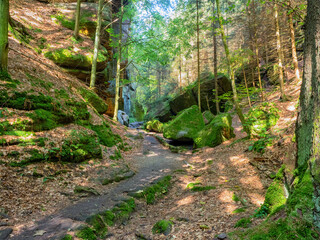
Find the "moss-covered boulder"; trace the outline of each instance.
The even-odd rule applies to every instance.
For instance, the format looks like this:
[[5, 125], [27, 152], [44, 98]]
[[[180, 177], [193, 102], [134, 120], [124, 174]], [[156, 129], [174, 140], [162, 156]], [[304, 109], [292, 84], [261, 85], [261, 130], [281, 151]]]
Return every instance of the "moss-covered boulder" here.
[[108, 106], [104, 101], [104, 100], [100, 98], [97, 94], [90, 90], [85, 88], [81, 88], [79, 91], [83, 98], [93, 106], [100, 114], [104, 113], [108, 110]]
[[279, 112], [279, 111], [275, 106], [274, 104], [270, 103], [263, 103], [263, 104], [257, 107], [250, 109], [247, 115], [246, 116], [247, 123], [252, 133], [258, 135], [265, 132], [271, 128], [273, 126], [275, 126], [280, 117]]
[[199, 148], [207, 146], [212, 147], [218, 146], [219, 145], [223, 142], [234, 137], [234, 132], [232, 126], [232, 119], [230, 115], [230, 114], [225, 113], [227, 114], [220, 114], [216, 116], [213, 120], [198, 133], [196, 138], [194, 139], [195, 145], [195, 146]]
[[[90, 52], [80, 53], [75, 51], [71, 48], [57, 48], [59, 49], [54, 49], [45, 53], [45, 57], [46, 57], [54, 62], [58, 65], [62, 67], [76, 69], [90, 70], [92, 65], [93, 53], [94, 52], [88, 51]], [[98, 71], [102, 71], [106, 66], [106, 62], [109, 58], [104, 54], [108, 54], [107, 53], [106, 51], [99, 51], [97, 62], [97, 69]]]
[[167, 124], [164, 128], [163, 134], [165, 138], [182, 141], [193, 141], [197, 136], [199, 131], [203, 129], [205, 125], [204, 122], [202, 115], [198, 107], [198, 106], [195, 105], [183, 111], [174, 119]]
[[151, 120], [153, 121], [149, 121], [145, 124], [145, 128], [146, 130], [160, 133], [163, 132], [163, 127], [164, 127], [163, 123], [162, 123], [158, 120]]
[[214, 118], [215, 117], [211, 112], [207, 110], [208, 111], [203, 112], [202, 116], [203, 114], [203, 120], [204, 118], [205, 125], [209, 124]]
[[165, 235], [169, 235], [172, 229], [173, 223], [171, 221], [165, 220], [161, 220], [159, 221], [153, 226], [152, 231], [153, 234], [159, 234], [163, 233]]

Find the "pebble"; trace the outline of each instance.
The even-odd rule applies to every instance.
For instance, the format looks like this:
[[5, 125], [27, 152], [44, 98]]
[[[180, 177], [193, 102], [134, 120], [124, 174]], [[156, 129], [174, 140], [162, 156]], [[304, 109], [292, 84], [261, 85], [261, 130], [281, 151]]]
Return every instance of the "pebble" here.
[[220, 240], [226, 239], [227, 238], [227, 234], [223, 233], [220, 234], [216, 237]]

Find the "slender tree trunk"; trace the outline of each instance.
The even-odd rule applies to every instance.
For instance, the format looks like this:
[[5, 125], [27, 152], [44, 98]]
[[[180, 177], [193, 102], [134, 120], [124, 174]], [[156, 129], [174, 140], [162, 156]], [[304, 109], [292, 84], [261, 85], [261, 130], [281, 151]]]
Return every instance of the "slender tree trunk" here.
[[[219, 114], [220, 112], [219, 102], [218, 89], [218, 69], [217, 52], [217, 46], [216, 31], [217, 25], [215, 20], [213, 20], [212, 26], [213, 32], [213, 43], [214, 65], [214, 72], [215, 90], [215, 97], [216, 113]], [[216, 19], [215, 18], [214, 11], [215, 13], [215, 0], [213, 0], [213, 19]]]
[[319, 208], [320, 194], [320, 180], [319, 176], [320, 168], [320, 130], [319, 132], [320, 124], [320, 74], [320, 56], [319, 52], [320, 46], [320, 39], [319, 35], [320, 29], [320, 0], [308, 0], [306, 23], [304, 54], [304, 70], [300, 98], [300, 105], [296, 128], [297, 150], [297, 162], [296, 166], [299, 183], [304, 179], [308, 179], [303, 176], [311, 176], [313, 185], [313, 189], [307, 189], [308, 192], [313, 194], [312, 198], [313, 202], [313, 208], [307, 207], [308, 211], [305, 214], [313, 213], [313, 220], [316, 227], [320, 230], [320, 212]]
[[95, 37], [94, 49], [94, 53], [92, 63], [91, 75], [90, 84], [90, 88], [94, 89], [95, 87], [96, 76], [97, 62], [99, 49], [100, 41], [100, 34], [101, 30], [102, 18], [103, 0], [99, 0], [97, 25]]
[[201, 87], [200, 70], [200, 38], [199, 34], [200, 36], [199, 15], [199, 0], [196, 0], [197, 10], [197, 65], [198, 83], [198, 105], [201, 112]]
[[242, 110], [238, 101], [238, 97], [236, 87], [235, 80], [234, 71], [231, 64], [229, 48], [228, 49], [227, 41], [226, 37], [224, 33], [223, 23], [222, 21], [220, 9], [219, 0], [216, 0], [216, 4], [218, 17], [220, 26], [220, 31], [225, 51], [228, 67], [228, 71], [229, 75], [231, 78], [231, 82], [233, 94], [233, 99], [235, 106], [237, 114], [242, 124], [243, 128], [250, 138], [251, 134], [249, 127], [246, 124], [246, 123]]
[[278, 7], [276, 2], [274, 5], [274, 10], [275, 26], [276, 30], [277, 46], [278, 60], [279, 76], [280, 90], [281, 94], [281, 98], [284, 100], [286, 99], [284, 91], [284, 76], [283, 71], [282, 52], [281, 40], [279, 23], [278, 11]]
[[75, 39], [78, 39], [79, 37], [79, 29], [80, 21], [81, 5], [81, 0], [77, 0], [77, 4], [75, 18], [75, 22], [74, 35]]
[[158, 96], [160, 99], [161, 95], [161, 80], [163, 75], [162, 70], [159, 74], [158, 79]]
[[117, 118], [119, 102], [119, 95], [120, 85], [121, 67], [122, 48], [122, 25], [123, 15], [124, 11], [123, 0], [121, 0], [121, 10], [119, 20], [119, 33], [118, 46], [118, 50], [117, 69], [116, 79], [115, 94], [115, 101], [114, 114], [113, 118], [116, 122]]
[[257, 37], [256, 17], [255, 4], [255, 0], [252, 0], [253, 13], [253, 17], [254, 35], [254, 39], [255, 53], [257, 68], [258, 74], [259, 86], [261, 93], [261, 98], [263, 102], [264, 100], [264, 94], [262, 86], [261, 75], [260, 69], [259, 54], [258, 44]]
[[[290, 30], [291, 44], [292, 56], [295, 72], [295, 76], [296, 80], [299, 80], [300, 78], [300, 71], [299, 71], [297, 55], [295, 39], [295, 33], [293, 23], [293, 12], [291, 12], [288, 17], [288, 21]], [[289, 1], [289, 5], [290, 3], [292, 1]]]
[[242, 67], [243, 73], [245, 84], [247, 95], [248, 100], [250, 108], [252, 107], [251, 102], [251, 101], [250, 97], [247, 83], [246, 74], [244, 68], [245, 67]]
[[0, 71], [7, 71], [8, 65], [8, 50], [9, 46], [8, 41], [8, 32], [9, 12], [9, 0], [1, 0], [0, 3]]

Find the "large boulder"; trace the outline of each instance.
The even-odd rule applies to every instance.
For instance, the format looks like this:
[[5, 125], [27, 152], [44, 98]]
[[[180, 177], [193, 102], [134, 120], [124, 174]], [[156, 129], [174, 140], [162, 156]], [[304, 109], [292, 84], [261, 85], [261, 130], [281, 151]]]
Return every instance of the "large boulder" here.
[[[194, 105], [198, 105], [198, 86], [196, 82], [185, 91], [181, 94], [173, 98], [174, 99], [163, 100], [155, 105], [150, 106], [147, 113], [145, 120], [150, 120], [156, 118], [162, 122], [166, 122], [170, 120], [180, 112], [185, 109], [190, 107]], [[213, 95], [215, 89], [214, 76], [209, 74], [201, 76], [201, 90], [200, 94], [201, 102], [201, 111], [203, 112], [208, 110], [215, 114], [216, 114], [215, 96]], [[218, 94], [219, 96], [232, 90], [230, 81], [227, 77], [223, 75], [218, 75]], [[224, 101], [220, 101], [220, 111], [224, 113]]]
[[119, 110], [118, 113], [118, 120], [122, 125], [129, 126], [129, 116], [123, 111]]
[[163, 133], [164, 137], [169, 139], [183, 141], [192, 141], [196, 138], [199, 131], [203, 129], [205, 125], [204, 122], [202, 115], [198, 107], [198, 106], [195, 105], [181, 112], [176, 118], [171, 121], [164, 127], [164, 131]]
[[207, 125], [213, 120], [215, 116], [209, 111], [206, 111], [202, 113], [205, 124], [206, 125]]
[[164, 127], [163, 123], [162, 123], [158, 120], [150, 120], [152, 121], [148, 121], [145, 125], [145, 128], [146, 130], [160, 133], [163, 132], [163, 127]]
[[234, 137], [234, 132], [232, 126], [232, 119], [230, 114], [226, 113], [222, 114], [220, 114], [215, 117], [212, 121], [199, 132], [197, 136], [194, 140], [195, 144], [195, 146], [199, 148], [207, 146], [212, 147], [218, 146], [219, 145], [223, 142]]

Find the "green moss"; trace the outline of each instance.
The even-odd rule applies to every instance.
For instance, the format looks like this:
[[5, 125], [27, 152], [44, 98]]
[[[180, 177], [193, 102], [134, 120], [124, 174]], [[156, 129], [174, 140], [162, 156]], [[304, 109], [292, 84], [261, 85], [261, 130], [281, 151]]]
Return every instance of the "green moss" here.
[[69, 95], [65, 89], [59, 89], [61, 90], [56, 89], [54, 90], [55, 92], [55, 97], [57, 98], [61, 98], [68, 99], [69, 97]]
[[51, 112], [43, 109], [38, 109], [34, 111], [35, 112], [27, 115], [33, 120], [33, 127], [35, 131], [40, 131], [53, 129], [57, 127], [58, 125], [58, 121], [59, 121], [58, 117]]
[[189, 183], [186, 188], [189, 189], [194, 192], [206, 191], [214, 189], [216, 189], [216, 187], [212, 186], [200, 186], [201, 184], [200, 182], [196, 182], [194, 183]]
[[13, 89], [17, 88], [17, 85], [21, 84], [21, 82], [17, 80], [11, 78], [11, 76], [7, 73], [9, 72], [4, 71], [0, 71], [0, 81], [2, 81], [5, 83], [0, 83], [0, 87], [1, 86], [9, 88], [13, 88]]
[[223, 142], [234, 137], [235, 136], [233, 131], [232, 124], [232, 119], [230, 114], [219, 114], [206, 126], [199, 132], [194, 140], [196, 147], [200, 147], [199, 148], [207, 146], [214, 147], [219, 145]]
[[89, 227], [84, 227], [83, 229], [79, 230], [76, 234], [76, 236], [80, 238], [80, 239], [89, 240], [96, 240], [97, 238], [93, 229]]
[[[56, 14], [58, 15], [51, 16], [51, 17], [56, 19], [62, 26], [69, 29], [74, 30], [75, 25], [75, 21], [74, 18], [68, 19], [65, 15], [61, 14]], [[96, 23], [89, 20], [92, 16], [93, 15], [92, 12], [87, 11], [83, 11], [80, 17], [79, 24], [80, 30], [83, 29], [83, 28], [87, 22], [89, 22]]]
[[94, 195], [100, 195], [94, 188], [83, 186], [76, 186], [74, 190], [74, 193], [88, 193]]
[[273, 214], [283, 207], [286, 203], [286, 195], [283, 182], [285, 166], [282, 166], [276, 175], [276, 176], [272, 183], [269, 187], [266, 194], [264, 203], [260, 209], [257, 214], [259, 214], [259, 211], [267, 212], [267, 213], [272, 215]]
[[287, 203], [287, 212], [292, 215], [298, 217], [298, 209], [301, 211], [303, 216], [306, 221], [311, 222], [313, 221], [312, 214], [312, 210], [314, 206], [313, 198], [314, 188], [312, 181], [312, 177], [310, 171], [311, 170], [307, 170], [303, 176], [301, 178], [300, 182], [298, 183], [294, 186], [294, 190], [290, 196], [289, 197]]
[[95, 131], [98, 136], [100, 143], [105, 146], [110, 147], [111, 147], [122, 141], [121, 137], [120, 136], [115, 134], [112, 132], [110, 127], [106, 125], [91, 125], [90, 128], [94, 131]]
[[131, 214], [135, 209], [135, 202], [133, 198], [131, 198], [119, 204], [114, 208], [113, 207], [112, 212], [114, 215], [114, 221], [121, 223], [124, 223], [128, 221]]
[[9, 152], [7, 155], [7, 156], [12, 158], [16, 158], [20, 156], [20, 153], [17, 151], [12, 151], [13, 152]]
[[206, 125], [210, 123], [215, 117], [211, 112], [207, 110], [208, 111], [203, 112], [203, 115], [202, 113], [204, 120], [204, 121]]
[[159, 234], [163, 233], [163, 234], [167, 235], [171, 232], [173, 223], [171, 221], [165, 220], [161, 220], [159, 221], [153, 226], [152, 231], [153, 234]]
[[26, 73], [27, 78], [28, 76], [29, 81], [31, 84], [31, 86], [35, 87], [39, 87], [43, 88], [48, 91], [50, 91], [54, 85], [54, 84], [48, 81], [45, 81], [41, 79], [37, 78], [33, 76], [28, 73]]
[[108, 231], [107, 225], [105, 223], [101, 215], [98, 214], [91, 217], [87, 220], [87, 223], [91, 225], [95, 232], [99, 237], [104, 238]]
[[120, 151], [121, 150], [116, 149], [114, 155], [111, 155], [110, 158], [112, 160], [117, 160], [122, 159], [122, 155]]
[[40, 153], [37, 149], [34, 149], [27, 151], [31, 156], [30, 157], [25, 159], [18, 162], [15, 162], [13, 161], [8, 164], [13, 167], [22, 167], [32, 163], [39, 162], [41, 162], [47, 159], [45, 155], [46, 154]]
[[29, 137], [34, 135], [34, 133], [33, 132], [25, 131], [11, 130], [13, 131], [8, 131], [4, 132], [4, 135], [16, 136], [23, 137]]
[[79, 91], [83, 98], [93, 106], [100, 114], [104, 113], [108, 110], [108, 106], [103, 99], [100, 98], [97, 94], [92, 91], [85, 88], [80, 88]]
[[73, 237], [70, 235], [68, 234], [64, 236], [61, 240], [73, 240]]
[[169, 188], [171, 185], [171, 176], [166, 176], [153, 185], [149, 187], [148, 187], [142, 191], [138, 192], [134, 194], [134, 197], [139, 198], [143, 198], [146, 200], [147, 204], [151, 204], [155, 203], [156, 199], [161, 197], [162, 195], [167, 193]]
[[197, 136], [199, 131], [203, 129], [205, 125], [203, 119], [202, 115], [198, 107], [199, 106], [193, 106], [181, 112], [175, 119], [171, 121], [164, 127], [163, 136], [170, 139], [177, 140], [185, 140], [189, 141], [195, 139]]
[[239, 220], [238, 220], [234, 227], [237, 228], [239, 227], [244, 228], [248, 228], [251, 224], [252, 223], [251, 218], [243, 218]]
[[102, 214], [102, 216], [104, 221], [108, 226], [112, 226], [114, 225], [115, 215], [112, 211], [108, 210], [106, 211]]
[[146, 123], [144, 127], [146, 130], [160, 133], [163, 132], [163, 127], [164, 127], [163, 123], [162, 123], [158, 120], [151, 120]]
[[246, 211], [246, 208], [242, 207], [242, 208], [235, 209], [232, 213], [235, 214], [242, 213]]

